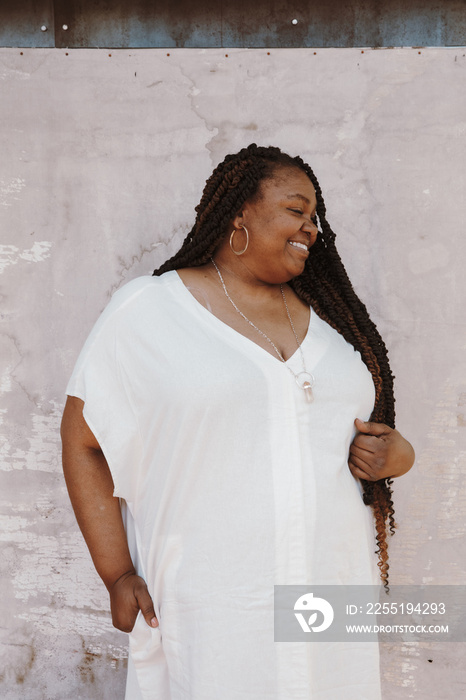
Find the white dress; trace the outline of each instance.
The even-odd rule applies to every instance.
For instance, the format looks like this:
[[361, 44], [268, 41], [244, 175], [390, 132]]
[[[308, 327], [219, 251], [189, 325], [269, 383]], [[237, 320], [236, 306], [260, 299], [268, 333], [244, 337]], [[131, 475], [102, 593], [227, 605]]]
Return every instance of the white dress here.
[[[132, 557], [152, 596], [160, 627], [151, 630], [139, 613], [131, 638], [126, 700], [380, 700], [377, 643], [323, 644], [274, 642], [273, 607], [274, 584], [378, 584], [372, 512], [362, 501], [360, 484], [350, 473], [347, 462], [356, 417], [368, 419], [374, 404], [374, 387], [370, 373], [355, 350], [311, 310], [310, 325], [302, 346], [308, 370], [315, 374], [314, 403], [308, 404], [288, 368], [277, 358], [215, 317], [195, 299], [174, 270], [159, 277], [140, 277], [118, 290], [94, 327], [78, 359], [66, 392], [85, 401], [84, 416], [105, 454], [114, 480], [114, 494], [122, 499]], [[297, 373], [303, 369], [299, 350], [286, 362]]]

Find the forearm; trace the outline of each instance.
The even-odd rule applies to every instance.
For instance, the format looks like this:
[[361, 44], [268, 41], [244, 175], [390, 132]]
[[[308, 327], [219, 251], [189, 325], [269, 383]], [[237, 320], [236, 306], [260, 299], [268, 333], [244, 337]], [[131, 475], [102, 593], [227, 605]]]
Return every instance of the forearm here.
[[63, 454], [63, 465], [66, 483], [77, 521], [88, 547], [97, 571], [108, 589], [123, 575], [128, 572], [134, 572], [121, 515], [119, 500], [113, 496], [113, 482], [104, 455], [100, 451], [87, 448], [77, 454], [72, 454], [65, 448]]
[[151, 598], [144, 580], [136, 575], [129, 551], [118, 499], [113, 497], [113, 481], [108, 465], [97, 441], [83, 417], [83, 401], [76, 397], [68, 397], [63, 416], [61, 431], [63, 447], [63, 469], [70, 497], [78, 523], [89, 549], [96, 569], [109, 591], [113, 625], [124, 632], [131, 632], [140, 610], [149, 627], [157, 627], [158, 623]]

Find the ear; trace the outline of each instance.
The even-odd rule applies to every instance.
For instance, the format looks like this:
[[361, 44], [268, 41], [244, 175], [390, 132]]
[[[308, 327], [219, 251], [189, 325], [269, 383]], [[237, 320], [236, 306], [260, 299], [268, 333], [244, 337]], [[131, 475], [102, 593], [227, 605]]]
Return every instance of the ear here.
[[239, 229], [243, 227], [242, 226], [244, 222], [244, 213], [245, 212], [241, 211], [232, 219], [232, 224], [235, 229]]

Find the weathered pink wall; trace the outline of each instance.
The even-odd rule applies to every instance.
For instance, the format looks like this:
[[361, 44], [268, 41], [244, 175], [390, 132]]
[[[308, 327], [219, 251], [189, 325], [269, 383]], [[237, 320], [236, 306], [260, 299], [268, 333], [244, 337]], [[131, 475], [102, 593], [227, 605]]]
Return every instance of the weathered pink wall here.
[[[466, 389], [465, 264], [466, 60], [463, 48], [383, 50], [229, 50], [154, 50], [0, 50], [0, 117], [2, 144], [0, 161], [1, 405], [1, 566], [2, 571], [0, 697], [38, 700], [123, 698], [126, 638], [111, 628], [105, 589], [97, 578], [71, 512], [61, 474], [59, 424], [67, 379], [89, 329], [115, 289], [134, 276], [148, 273], [177, 247], [191, 223], [205, 178], [224, 155], [252, 142], [277, 145], [310, 161], [319, 176], [341, 252], [354, 283], [386, 339], [397, 380], [398, 426], [414, 442], [418, 457], [416, 469], [395, 484], [398, 531], [391, 545], [391, 582], [465, 584], [465, 521]], [[461, 645], [393, 645], [383, 649], [384, 700], [439, 698], [456, 700], [465, 693], [466, 681], [460, 666]]]

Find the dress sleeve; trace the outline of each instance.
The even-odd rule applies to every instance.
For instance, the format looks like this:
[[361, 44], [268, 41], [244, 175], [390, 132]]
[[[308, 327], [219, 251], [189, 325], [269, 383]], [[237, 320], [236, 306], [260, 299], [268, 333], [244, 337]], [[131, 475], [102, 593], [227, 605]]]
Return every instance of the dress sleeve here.
[[135, 489], [142, 452], [142, 444], [136, 415], [125, 385], [118, 356], [119, 339], [125, 332], [125, 316], [118, 304], [117, 293], [94, 326], [80, 354], [66, 389], [67, 395], [80, 398], [84, 403], [83, 416], [105, 455], [114, 483], [114, 496], [122, 498], [129, 502], [134, 501]]

